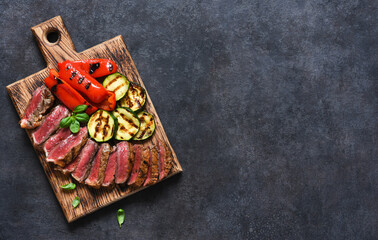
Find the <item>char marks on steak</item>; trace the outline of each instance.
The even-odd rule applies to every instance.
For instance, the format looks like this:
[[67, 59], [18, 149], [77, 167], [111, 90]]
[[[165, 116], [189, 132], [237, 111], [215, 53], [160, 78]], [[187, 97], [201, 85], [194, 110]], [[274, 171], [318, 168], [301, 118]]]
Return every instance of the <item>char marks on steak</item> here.
[[76, 168], [79, 162], [79, 155], [80, 155], [82, 151], [81, 151], [78, 156], [73, 159], [75, 160], [73, 160], [63, 168], [57, 169], [59, 170], [64, 174], [69, 174], [73, 172]]
[[77, 155], [82, 147], [86, 142], [88, 138], [88, 134], [87, 127], [83, 127], [81, 128], [80, 128], [79, 132], [75, 134], [72, 134], [68, 137], [55, 146], [51, 151], [46, 159], [47, 162], [52, 162], [61, 167], [63, 167], [67, 164], [71, 162]]
[[91, 168], [90, 173], [88, 177], [85, 181], [85, 184], [94, 188], [100, 188], [103, 182], [108, 159], [111, 151], [111, 147], [108, 143], [105, 143], [101, 144], [100, 148], [96, 155]]
[[172, 163], [173, 159], [172, 153], [168, 146], [161, 140], [158, 140], [158, 146], [157, 144], [158, 152], [158, 156], [159, 162], [158, 160], [159, 166], [159, 180], [161, 180], [167, 176], [170, 171], [172, 167]]
[[150, 153], [149, 148], [146, 148], [142, 150], [142, 157], [138, 171], [138, 173], [137, 178], [136, 178], [134, 183], [130, 186], [134, 187], [138, 187], [142, 186], [145, 181], [146, 180], [149, 166]]
[[46, 141], [43, 146], [43, 149], [45, 153], [46, 158], [47, 157], [52, 149], [59, 143], [71, 135], [71, 132], [69, 128], [60, 128], [56, 133], [47, 140]]
[[151, 148], [148, 148], [149, 152], [149, 165], [146, 179], [143, 185], [144, 186], [152, 185], [156, 183], [158, 180], [159, 173], [158, 164], [158, 155], [157, 151], [155, 147]]
[[43, 119], [43, 117], [47, 110], [51, 108], [54, 102], [54, 97], [49, 89], [44, 85], [41, 85], [43, 86], [37, 88], [34, 92], [26, 108], [24, 115], [20, 121], [20, 124], [21, 128], [32, 129], [38, 127], [41, 123]]
[[69, 111], [66, 107], [62, 105], [58, 105], [50, 112], [39, 127], [32, 135], [33, 143], [38, 149], [40, 145], [46, 140], [59, 128], [59, 125], [61, 120], [69, 115]]
[[139, 170], [141, 166], [142, 160], [142, 145], [133, 145], [135, 157], [134, 158], [134, 165], [130, 176], [127, 183], [130, 186], [135, 184], [137, 179], [139, 175]]
[[77, 158], [78, 163], [75, 169], [72, 173], [71, 176], [76, 180], [81, 183], [86, 179], [89, 174], [91, 168], [91, 164], [97, 152], [99, 145], [95, 142], [93, 140], [89, 139], [84, 146], [81, 151]]
[[125, 184], [130, 175], [134, 164], [134, 156], [133, 145], [128, 142], [124, 141], [117, 143], [117, 169], [115, 175], [115, 183], [118, 184]]
[[107, 164], [107, 167], [106, 167], [104, 180], [102, 184], [103, 187], [111, 187], [114, 185], [115, 181], [115, 174], [117, 167], [117, 148], [118, 147], [114, 146], [111, 153], [110, 154]]

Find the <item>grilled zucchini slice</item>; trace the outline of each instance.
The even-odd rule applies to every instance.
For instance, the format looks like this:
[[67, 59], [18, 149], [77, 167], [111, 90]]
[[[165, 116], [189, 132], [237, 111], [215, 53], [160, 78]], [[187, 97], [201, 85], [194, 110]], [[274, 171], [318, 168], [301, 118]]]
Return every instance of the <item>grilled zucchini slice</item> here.
[[126, 77], [119, 73], [114, 73], [108, 76], [107, 76], [103, 82], [103, 84], [104, 88], [111, 92], [115, 93], [116, 98], [116, 102], [117, 101], [124, 97], [128, 91], [130, 83], [127, 79]]
[[115, 129], [116, 124], [115, 120], [111, 115], [109, 112], [102, 110], [98, 110], [91, 116], [87, 124], [87, 126], [89, 134], [95, 141], [100, 142], [105, 142], [111, 139], [113, 136]]
[[130, 85], [127, 93], [119, 102], [119, 106], [121, 107], [125, 107], [130, 109], [134, 112], [137, 112], [141, 110], [146, 102], [146, 93], [144, 88], [137, 84], [130, 81]]
[[121, 107], [119, 108], [118, 108], [113, 111], [113, 115], [117, 118], [118, 125], [117, 129], [115, 133], [115, 139], [120, 140], [129, 140], [133, 138], [135, 134], [139, 131], [140, 123], [139, 119], [138, 118], [135, 114], [134, 112], [127, 108], [123, 108]]
[[133, 138], [133, 140], [144, 140], [152, 136], [156, 128], [154, 119], [153, 115], [145, 111], [143, 111], [137, 114], [137, 116], [140, 121], [140, 127], [138, 132]]

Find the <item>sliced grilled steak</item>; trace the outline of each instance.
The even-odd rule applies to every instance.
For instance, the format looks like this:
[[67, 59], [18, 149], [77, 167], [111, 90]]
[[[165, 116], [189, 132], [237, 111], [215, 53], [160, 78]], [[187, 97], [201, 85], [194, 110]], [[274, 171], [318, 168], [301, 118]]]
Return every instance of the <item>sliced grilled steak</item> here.
[[[135, 186], [136, 182], [136, 181], [139, 177], [143, 177], [143, 172], [145, 176], [147, 174], [148, 166], [148, 158], [146, 159], [146, 163], [144, 163], [142, 153], [142, 145], [135, 145], [133, 146], [135, 155], [134, 164], [131, 174], [130, 178], [129, 178], [127, 183], [130, 187], [131, 185]], [[145, 169], [145, 174], [144, 172]]]
[[115, 174], [117, 167], [117, 156], [118, 156], [117, 152], [117, 148], [118, 147], [114, 146], [108, 160], [106, 169], [105, 171], [105, 175], [104, 180], [102, 184], [103, 187], [110, 187], [114, 185], [115, 181]]
[[168, 146], [161, 140], [158, 141], [157, 149], [158, 147], [159, 171], [159, 180], [161, 180], [167, 176], [170, 171], [172, 167], [172, 163], [173, 159], [172, 153]]
[[37, 148], [55, 132], [59, 127], [59, 125], [61, 120], [69, 115], [69, 110], [65, 107], [62, 105], [58, 105], [50, 112], [42, 123], [39, 127], [32, 135], [33, 140], [34, 144]]
[[63, 168], [58, 168], [58, 170], [59, 170], [64, 174], [69, 174], [73, 172], [76, 168], [79, 162], [79, 157], [82, 151], [80, 151], [79, 155], [73, 160]]
[[101, 144], [100, 148], [96, 155], [91, 168], [90, 173], [88, 177], [85, 181], [85, 185], [86, 184], [94, 188], [99, 188], [102, 184], [104, 179], [107, 162], [111, 151], [111, 147], [108, 143], [105, 143]]
[[67, 138], [71, 135], [71, 132], [69, 128], [62, 128], [60, 129], [44, 143], [43, 148], [46, 157], [47, 157], [52, 149], [60, 142]]
[[122, 184], [126, 183], [126, 182], [129, 177], [134, 164], [134, 157], [133, 146], [129, 143], [125, 141], [123, 141], [117, 144], [117, 168], [115, 176], [115, 183], [118, 184]]
[[159, 175], [158, 162], [158, 156], [157, 151], [155, 147], [151, 148], [149, 148], [149, 165], [146, 179], [143, 185], [144, 186], [152, 185], [155, 184], [158, 180]]
[[99, 147], [99, 145], [95, 142], [93, 140], [89, 139], [81, 151], [77, 158], [78, 162], [78, 163], [74, 171], [72, 172], [71, 176], [76, 180], [81, 183], [86, 179], [89, 174], [91, 168], [91, 164], [96, 154]]
[[150, 153], [149, 148], [145, 148], [142, 152], [142, 157], [137, 177], [132, 185], [134, 187], [138, 187], [142, 186], [145, 181], [146, 180], [149, 166]]
[[51, 108], [54, 102], [54, 97], [48, 88], [44, 85], [41, 85], [43, 86], [39, 87], [35, 90], [31, 99], [29, 102], [24, 114], [24, 115], [20, 121], [20, 124], [21, 128], [32, 129], [36, 128], [37, 127], [41, 124], [44, 114], [50, 108]]
[[86, 127], [82, 127], [77, 134], [72, 134], [53, 148], [46, 159], [47, 162], [52, 162], [62, 167], [63, 167], [70, 162], [76, 157], [82, 147], [86, 142], [88, 138], [88, 132]]

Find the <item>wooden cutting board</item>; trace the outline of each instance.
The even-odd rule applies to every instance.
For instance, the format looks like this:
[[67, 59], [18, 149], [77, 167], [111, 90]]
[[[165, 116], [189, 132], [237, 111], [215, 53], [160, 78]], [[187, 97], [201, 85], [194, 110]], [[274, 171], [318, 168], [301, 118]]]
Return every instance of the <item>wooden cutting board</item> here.
[[[118, 36], [91, 48], [79, 53], [76, 52], [74, 45], [60, 16], [58, 16], [31, 28], [43, 56], [47, 63], [47, 68], [7, 86], [7, 90], [20, 117], [23, 115], [28, 102], [36, 88], [42, 85], [44, 80], [49, 75], [49, 69], [53, 68], [57, 69], [57, 63], [66, 60], [75, 60], [97, 58], [103, 58], [110, 59], [116, 62], [118, 66], [118, 71], [126, 76], [130, 81], [138, 83], [145, 88], [133, 61], [122, 37]], [[70, 176], [66, 176], [54, 170], [54, 167], [46, 162], [44, 154], [36, 151], [42, 165], [53, 190], [69, 223], [77, 219], [139, 191], [145, 188], [140, 188], [135, 190], [125, 187], [117, 187], [111, 190], [101, 189], [98, 190], [90, 188], [82, 184], [77, 184], [77, 188], [73, 191], [68, 192], [61, 189], [60, 186], [74, 181]], [[164, 139], [171, 149], [174, 157], [173, 167], [168, 177], [170, 177], [183, 171], [171, 146], [155, 109], [147, 92], [147, 102], [145, 107], [147, 111], [155, 116], [156, 126], [156, 130], [154, 135], [151, 140], [146, 141], [143, 145], [148, 146], [156, 142], [157, 138]], [[47, 35], [53, 32], [58, 33], [59, 36], [57, 41], [53, 43], [49, 42]], [[81, 199], [80, 204], [75, 210], [72, 206], [72, 202], [76, 195]], [[30, 139], [32, 131], [27, 130]]]

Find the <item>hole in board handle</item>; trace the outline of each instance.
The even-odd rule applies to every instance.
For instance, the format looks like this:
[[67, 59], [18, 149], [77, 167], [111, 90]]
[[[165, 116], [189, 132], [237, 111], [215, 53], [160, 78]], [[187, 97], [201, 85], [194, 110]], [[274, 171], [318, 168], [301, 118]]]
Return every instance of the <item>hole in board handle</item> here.
[[45, 36], [45, 39], [49, 44], [54, 45], [60, 40], [60, 32], [56, 29], [51, 29], [48, 31], [47, 32]]

